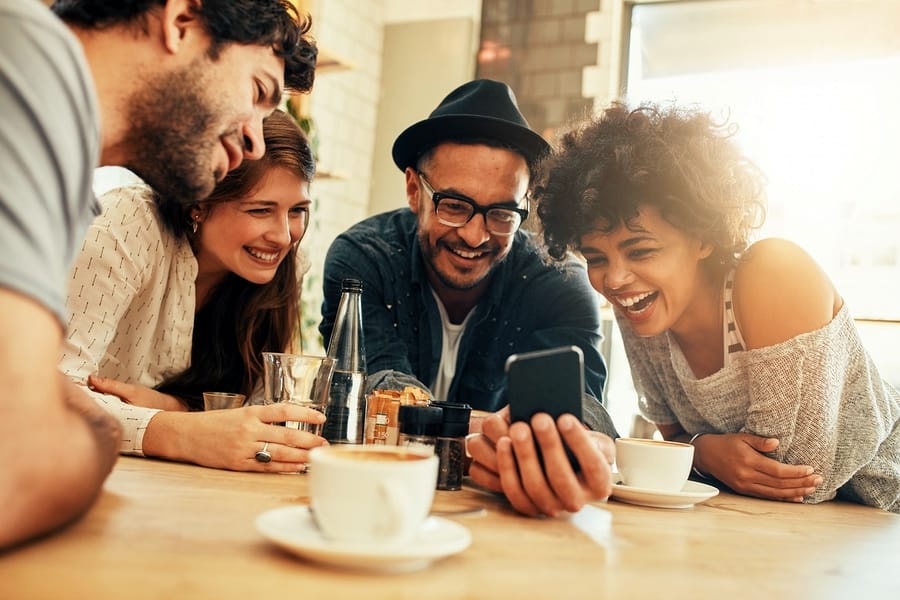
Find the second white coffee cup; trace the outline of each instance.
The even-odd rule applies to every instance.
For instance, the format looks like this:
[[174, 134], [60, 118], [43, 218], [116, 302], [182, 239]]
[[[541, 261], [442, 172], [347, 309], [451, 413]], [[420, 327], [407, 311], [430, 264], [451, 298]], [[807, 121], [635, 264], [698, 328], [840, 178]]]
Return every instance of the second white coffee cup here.
[[430, 511], [437, 480], [438, 456], [421, 451], [387, 446], [334, 445], [314, 448], [310, 453], [309, 487], [313, 517], [324, 537], [334, 541], [369, 543], [400, 544], [412, 539]]
[[616, 464], [623, 483], [628, 486], [667, 492], [681, 491], [689, 477], [693, 459], [694, 447], [690, 444], [658, 440], [629, 438], [619, 438], [615, 440], [616, 452]]

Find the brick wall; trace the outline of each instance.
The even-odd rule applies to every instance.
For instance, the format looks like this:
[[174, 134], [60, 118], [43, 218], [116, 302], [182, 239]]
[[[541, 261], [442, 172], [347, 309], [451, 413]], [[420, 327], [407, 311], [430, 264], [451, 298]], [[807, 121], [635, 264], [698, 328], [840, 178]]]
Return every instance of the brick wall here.
[[483, 0], [481, 46], [479, 50], [477, 76], [508, 82], [515, 91], [521, 110], [533, 128], [550, 139], [554, 131], [593, 108], [594, 100], [584, 96], [583, 74], [586, 67], [596, 67], [598, 60], [598, 41], [586, 41], [588, 16], [600, 10], [600, 0]]

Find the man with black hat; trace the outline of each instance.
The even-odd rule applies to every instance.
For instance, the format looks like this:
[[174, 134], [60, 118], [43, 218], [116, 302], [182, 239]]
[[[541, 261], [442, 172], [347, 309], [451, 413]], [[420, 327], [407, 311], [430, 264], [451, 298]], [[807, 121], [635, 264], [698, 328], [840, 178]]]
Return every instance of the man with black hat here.
[[[363, 280], [363, 321], [369, 375], [366, 389], [401, 389], [409, 384], [428, 389], [436, 400], [467, 403], [477, 410], [498, 411], [506, 404], [504, 363], [510, 354], [568, 345], [580, 346], [585, 358], [584, 420], [592, 429], [615, 436], [615, 429], [600, 401], [606, 370], [599, 348], [601, 340], [598, 297], [590, 286], [584, 268], [573, 259], [560, 267], [546, 264], [532, 234], [519, 229], [529, 212], [529, 196], [536, 164], [551, 150], [546, 141], [530, 129], [506, 83], [475, 79], [453, 90], [426, 119], [413, 124], [400, 134], [393, 145], [393, 159], [405, 175], [408, 207], [368, 218], [340, 235], [330, 248], [325, 261], [323, 319], [319, 330], [327, 341], [333, 328], [342, 279], [351, 277]], [[528, 514], [555, 513], [572, 503], [528, 500], [509, 496], [515, 507]], [[592, 441], [586, 461], [607, 462]], [[501, 480], [494, 471], [488, 484], [500, 491]], [[588, 432], [581, 427], [576, 434], [588, 439]], [[576, 477], [567, 466], [569, 485]]]

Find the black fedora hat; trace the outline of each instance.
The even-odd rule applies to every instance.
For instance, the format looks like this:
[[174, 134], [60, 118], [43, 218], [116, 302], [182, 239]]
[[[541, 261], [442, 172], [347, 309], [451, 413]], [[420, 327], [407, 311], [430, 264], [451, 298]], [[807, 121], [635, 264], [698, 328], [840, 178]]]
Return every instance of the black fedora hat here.
[[392, 153], [394, 161], [402, 171], [407, 167], [414, 167], [420, 155], [441, 142], [455, 139], [480, 138], [497, 140], [517, 148], [530, 165], [550, 150], [550, 146], [542, 137], [532, 130], [519, 110], [513, 91], [507, 84], [495, 80], [480, 79], [465, 83], [446, 96], [428, 118], [412, 125], [403, 131], [394, 142]]

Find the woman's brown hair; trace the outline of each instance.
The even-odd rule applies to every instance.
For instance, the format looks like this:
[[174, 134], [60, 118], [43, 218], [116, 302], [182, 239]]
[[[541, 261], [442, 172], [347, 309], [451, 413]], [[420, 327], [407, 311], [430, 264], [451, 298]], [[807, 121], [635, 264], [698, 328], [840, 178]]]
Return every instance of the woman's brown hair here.
[[[202, 410], [202, 391], [221, 391], [240, 392], [250, 396], [262, 381], [263, 371], [261, 352], [267, 351], [282, 352], [288, 350], [298, 333], [300, 290], [297, 268], [298, 246], [294, 244], [278, 268], [271, 282], [257, 285], [231, 273], [211, 291], [206, 301], [195, 315], [190, 367], [157, 386], [156, 390], [179, 397], [193, 410]], [[276, 111], [263, 122], [266, 151], [261, 159], [244, 161], [218, 184], [208, 199], [201, 203], [202, 208], [248, 197], [271, 169], [282, 168], [311, 183], [315, 170], [315, 164], [308, 141], [293, 119], [282, 111]], [[196, 205], [184, 205], [159, 197], [159, 209], [164, 226], [178, 236], [191, 236], [191, 211]]]

